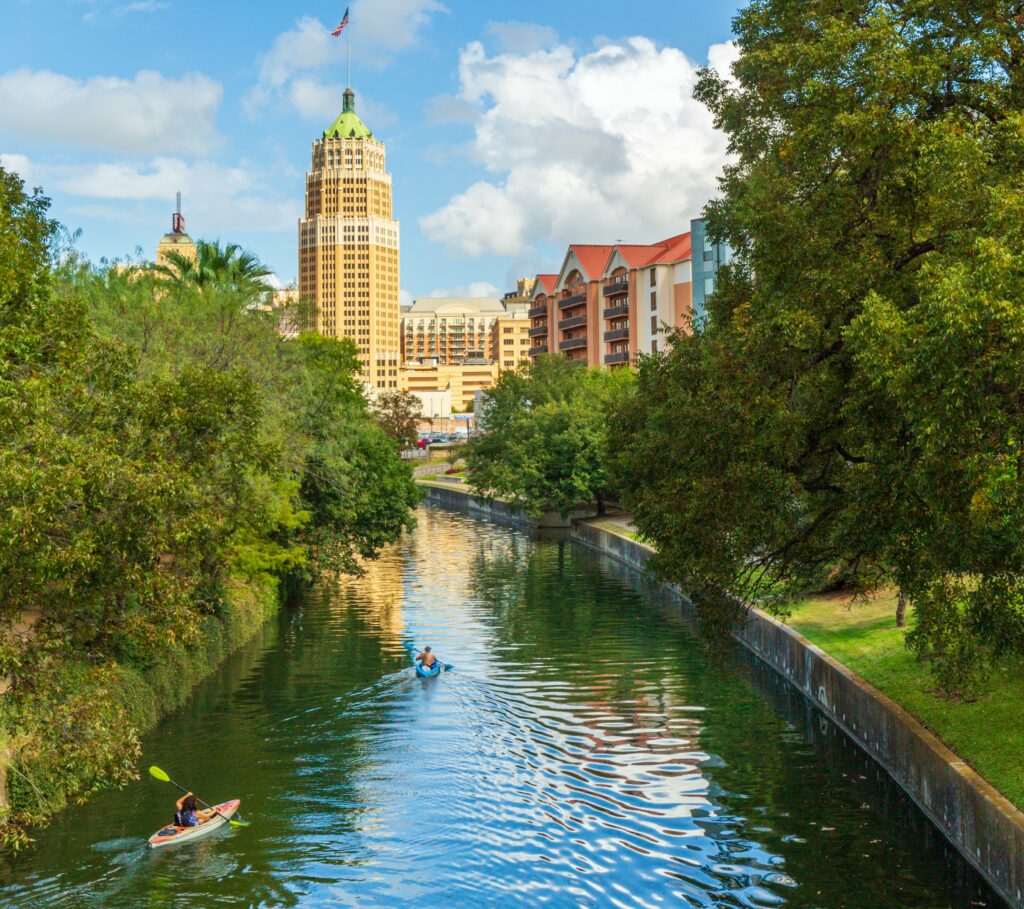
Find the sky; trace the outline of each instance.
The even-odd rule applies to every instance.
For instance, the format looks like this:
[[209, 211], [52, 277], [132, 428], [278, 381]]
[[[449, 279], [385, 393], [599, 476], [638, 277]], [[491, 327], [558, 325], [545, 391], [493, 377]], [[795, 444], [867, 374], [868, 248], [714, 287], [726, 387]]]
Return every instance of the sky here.
[[498, 294], [513, 287], [516, 277], [559, 270], [568, 243], [647, 243], [683, 232], [714, 192], [727, 147], [706, 110], [690, 97], [697, 69], [709, 62], [724, 74], [734, 56], [730, 24], [738, 5], [731, 0], [518, 0], [352, 0], [349, 29], [338, 39], [329, 37], [348, 4], [315, 0], [2, 0], [4, 27], [0, 32], [0, 162], [53, 199], [53, 215], [72, 231], [81, 231], [76, 246], [92, 259], [154, 258], [156, 242], [171, 226], [175, 192], [180, 189], [189, 234], [241, 244], [256, 253], [286, 285], [297, 278], [297, 231], [312, 143], [341, 110], [347, 38], [351, 40], [352, 80], [358, 113], [386, 147], [401, 235], [402, 301], [433, 295]]

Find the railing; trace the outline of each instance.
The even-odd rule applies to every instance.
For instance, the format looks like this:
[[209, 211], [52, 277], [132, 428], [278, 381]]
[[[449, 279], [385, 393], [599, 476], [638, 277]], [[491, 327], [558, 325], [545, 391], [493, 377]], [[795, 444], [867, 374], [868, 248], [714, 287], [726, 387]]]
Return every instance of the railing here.
[[628, 293], [629, 287], [628, 282], [614, 282], [603, 287], [603, 295], [607, 297], [624, 294]]
[[547, 324], [539, 326], [531, 327], [528, 332], [528, 336], [531, 338], [546, 336], [549, 332]]
[[558, 324], [559, 330], [567, 330], [585, 325], [587, 322], [587, 317], [585, 313], [584, 315], [576, 316], [561, 320]]
[[546, 303], [530, 308], [527, 313], [528, 317], [532, 319], [546, 316], [548, 312], [548, 307]]
[[586, 292], [574, 294], [559, 300], [559, 309], [566, 309], [585, 303], [587, 298]]
[[621, 305], [607, 308], [603, 310], [603, 316], [606, 320], [628, 315], [629, 311], [629, 307], [626, 303]]
[[629, 327], [625, 328], [615, 329], [604, 332], [603, 338], [605, 342], [610, 342], [629, 339]]
[[564, 351], [585, 348], [587, 345], [587, 339], [584, 337], [578, 337], [562, 341], [559, 345], [559, 351]]
[[535, 357], [543, 354], [547, 354], [549, 349], [547, 344], [542, 344], [528, 350], [528, 356]]
[[629, 351], [621, 351], [608, 354], [605, 355], [604, 360], [605, 364], [611, 365], [629, 362], [630, 356]]

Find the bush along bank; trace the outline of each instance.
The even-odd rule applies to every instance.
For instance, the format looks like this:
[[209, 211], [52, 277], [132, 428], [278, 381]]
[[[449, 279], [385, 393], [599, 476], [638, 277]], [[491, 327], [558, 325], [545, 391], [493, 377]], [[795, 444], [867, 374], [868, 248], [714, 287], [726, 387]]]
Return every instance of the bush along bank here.
[[165, 647], [148, 670], [113, 661], [97, 664], [81, 657], [52, 655], [37, 662], [31, 681], [0, 697], [0, 751], [5, 785], [0, 803], [0, 834], [7, 846], [19, 847], [29, 842], [29, 827], [43, 823], [74, 800], [80, 801], [99, 790], [135, 779], [140, 736], [154, 726], [162, 716], [182, 706], [198, 684], [211, 675], [228, 655], [252, 638], [283, 602], [277, 585], [266, 583], [229, 583], [227, 598], [221, 616], [206, 618], [184, 657], [180, 648]]
[[0, 168], [0, 679], [6, 691], [0, 696], [0, 836], [11, 846], [26, 842], [26, 826], [43, 821], [66, 802], [133, 775], [139, 735], [273, 612], [282, 580], [311, 583], [323, 574], [355, 571], [410, 526], [418, 494], [410, 472], [370, 410], [359, 380], [359, 354], [353, 343], [309, 335], [283, 341], [269, 315], [259, 311], [266, 268], [238, 247], [199, 242], [197, 262], [97, 268], [62, 246], [44, 196], [26, 193], [20, 179]]

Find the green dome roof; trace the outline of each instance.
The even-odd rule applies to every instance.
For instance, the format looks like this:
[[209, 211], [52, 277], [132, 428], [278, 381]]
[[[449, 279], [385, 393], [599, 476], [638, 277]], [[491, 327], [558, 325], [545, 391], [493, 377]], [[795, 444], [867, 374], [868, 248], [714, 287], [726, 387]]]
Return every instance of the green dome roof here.
[[329, 128], [323, 132], [323, 138], [357, 138], [372, 139], [373, 135], [355, 112], [355, 96], [351, 89], [346, 89], [344, 95], [343, 110]]

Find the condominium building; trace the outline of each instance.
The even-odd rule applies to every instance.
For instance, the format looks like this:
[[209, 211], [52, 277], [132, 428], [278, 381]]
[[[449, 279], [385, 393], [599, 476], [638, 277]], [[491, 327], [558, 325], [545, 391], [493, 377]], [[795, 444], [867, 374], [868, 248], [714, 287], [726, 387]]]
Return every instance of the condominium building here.
[[501, 300], [495, 296], [474, 298], [432, 298], [418, 299], [402, 313], [402, 363], [434, 361], [441, 365], [452, 365], [461, 363], [468, 358], [496, 359], [492, 347], [493, 329], [497, 319], [506, 315], [506, 310]]
[[532, 358], [552, 352], [556, 341], [554, 335], [555, 330], [554, 301], [555, 297], [554, 290], [559, 276], [555, 274], [538, 274], [535, 279], [528, 312], [531, 323], [528, 333], [531, 342], [528, 354]]
[[[531, 301], [530, 316], [531, 358], [552, 352], [591, 367], [614, 368], [632, 364], [640, 353], [655, 353], [666, 348], [671, 330], [692, 331], [694, 311], [694, 286], [691, 241], [692, 230], [652, 244], [570, 245], [558, 276], [538, 274]], [[706, 269], [716, 268], [726, 254], [717, 246], [706, 261]], [[710, 284], [702, 283], [702, 291], [714, 284]]]
[[352, 339], [358, 347], [364, 383], [372, 390], [397, 390], [401, 352], [399, 316], [399, 223], [392, 216], [392, 178], [386, 170], [385, 147], [356, 115], [354, 92], [345, 89], [341, 114], [312, 146], [312, 165], [306, 176], [305, 215], [299, 223], [299, 294], [314, 307], [317, 332], [330, 337]]
[[530, 321], [526, 308], [519, 308], [519, 304], [515, 304], [517, 308], [502, 315], [496, 319], [492, 328], [489, 348], [491, 352], [491, 359], [498, 367], [500, 372], [518, 368], [522, 362], [529, 360], [531, 344], [530, 331]]
[[728, 263], [730, 256], [730, 250], [726, 244], [712, 242], [707, 233], [704, 219], [691, 220], [691, 234], [694, 253], [692, 266], [693, 278], [693, 293], [692, 300], [693, 318], [698, 323], [706, 317], [706, 298], [714, 293], [719, 267]]

